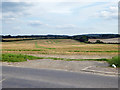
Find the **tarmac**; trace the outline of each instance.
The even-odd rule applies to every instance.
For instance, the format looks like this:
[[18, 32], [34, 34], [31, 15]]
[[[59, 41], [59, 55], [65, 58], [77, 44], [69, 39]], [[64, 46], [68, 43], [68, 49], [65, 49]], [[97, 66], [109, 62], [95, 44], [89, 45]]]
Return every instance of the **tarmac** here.
[[16, 62], [12, 63], [4, 62], [1, 63], [2, 66], [7, 66], [20, 67], [29, 68], [44, 69], [60, 70], [74, 72], [81, 72], [92, 73], [97, 74], [114, 76], [119, 75], [119, 68], [117, 68], [109, 67], [109, 64], [107, 62], [103, 61], [66, 61], [60, 60], [44, 59], [41, 59], [37, 60], [30, 60], [23, 62]]

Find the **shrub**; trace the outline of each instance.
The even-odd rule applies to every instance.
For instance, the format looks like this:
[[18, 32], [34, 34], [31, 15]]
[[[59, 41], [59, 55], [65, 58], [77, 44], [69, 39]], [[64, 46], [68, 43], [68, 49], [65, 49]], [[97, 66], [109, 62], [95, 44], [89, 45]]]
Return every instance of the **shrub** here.
[[113, 58], [108, 60], [108, 62], [110, 65], [111, 67], [112, 65], [113, 64], [114, 64], [118, 67], [120, 67], [120, 56], [117, 56], [113, 57]]
[[102, 41], [98, 40], [96, 40], [96, 43], [104, 43]]
[[89, 41], [85, 41], [85, 43], [92, 43]]

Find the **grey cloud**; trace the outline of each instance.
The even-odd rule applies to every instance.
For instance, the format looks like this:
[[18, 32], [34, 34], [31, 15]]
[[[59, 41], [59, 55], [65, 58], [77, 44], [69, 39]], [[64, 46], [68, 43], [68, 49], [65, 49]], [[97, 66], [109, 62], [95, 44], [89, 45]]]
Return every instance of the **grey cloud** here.
[[31, 5], [23, 2], [2, 2], [2, 12], [19, 12], [25, 10], [23, 9], [27, 9], [25, 8]]
[[8, 19], [9, 20], [12, 18], [17, 18], [21, 16], [24, 16], [29, 15], [24, 11], [26, 10], [33, 4], [22, 2], [2, 2], [2, 9], [3, 19], [6, 20]]

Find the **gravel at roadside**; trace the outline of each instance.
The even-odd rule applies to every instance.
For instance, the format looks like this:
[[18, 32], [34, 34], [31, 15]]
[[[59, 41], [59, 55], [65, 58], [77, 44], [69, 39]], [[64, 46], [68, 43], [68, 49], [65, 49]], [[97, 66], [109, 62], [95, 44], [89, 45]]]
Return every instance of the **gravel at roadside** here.
[[104, 58], [109, 59], [113, 57], [114, 55], [109, 56], [107, 55], [48, 55], [44, 54], [46, 55], [42, 54], [27, 54], [30, 55], [40, 57], [48, 57], [61, 58], [74, 59], [100, 59]]
[[63, 70], [67, 71], [80, 72], [85, 72], [96, 73], [103, 74], [112, 75], [116, 75], [118, 74], [118, 70], [114, 68], [108, 67], [108, 63], [104, 61], [68, 61], [60, 60], [44, 59], [40, 59], [38, 60], [31, 60], [23, 62], [14, 62], [16, 63], [10, 62], [11, 63], [6, 62], [2, 62], [2, 65], [13, 66], [22, 67], [31, 68], [35, 68], [40, 69], [38, 68], [45, 69], [52, 69]]

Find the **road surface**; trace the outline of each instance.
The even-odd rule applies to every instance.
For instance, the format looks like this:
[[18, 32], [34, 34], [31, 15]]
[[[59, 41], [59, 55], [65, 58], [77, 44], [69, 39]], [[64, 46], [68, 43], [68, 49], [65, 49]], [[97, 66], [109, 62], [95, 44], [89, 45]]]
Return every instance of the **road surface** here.
[[114, 76], [106, 76], [91, 74], [87, 73], [83, 73], [71, 72], [57, 70], [39, 69], [24, 68], [16, 67], [4, 66], [2, 67], [3, 73], [2, 71], [3, 76], [2, 81], [2, 87], [5, 88], [118, 88], [118, 77]]

